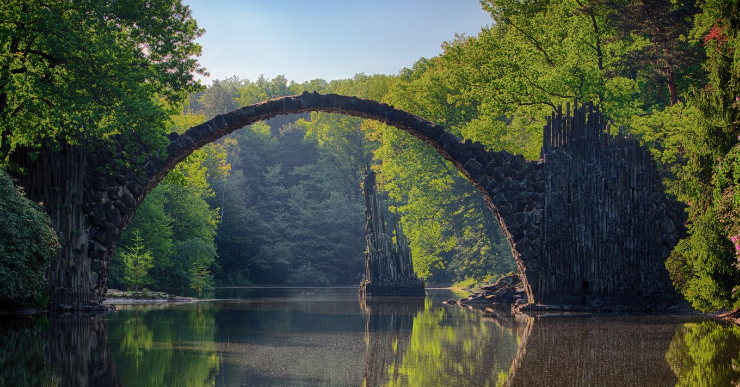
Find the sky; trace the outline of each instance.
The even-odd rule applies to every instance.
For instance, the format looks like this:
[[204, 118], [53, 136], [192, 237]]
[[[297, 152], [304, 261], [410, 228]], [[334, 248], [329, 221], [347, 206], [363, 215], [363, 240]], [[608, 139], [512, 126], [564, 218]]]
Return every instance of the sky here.
[[183, 0], [190, 7], [194, 18], [206, 32], [198, 41], [203, 47], [199, 61], [210, 74], [210, 78], [200, 78], [204, 84], [210, 84], [213, 79], [222, 79], [235, 75], [243, 79], [256, 80], [261, 74], [270, 79], [280, 75], [299, 83], [318, 78], [327, 80], [352, 78], [355, 74], [396, 74], [405, 67], [410, 68], [421, 57], [429, 58], [440, 54], [442, 42], [454, 40], [456, 33], [474, 36], [493, 21], [488, 13], [482, 10], [478, 0], [206, 0]]

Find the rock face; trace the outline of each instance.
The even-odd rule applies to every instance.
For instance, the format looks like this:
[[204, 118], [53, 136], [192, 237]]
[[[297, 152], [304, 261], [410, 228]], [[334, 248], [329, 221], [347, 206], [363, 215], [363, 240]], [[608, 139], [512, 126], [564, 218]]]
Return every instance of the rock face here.
[[126, 144], [126, 148], [139, 147], [141, 159], [133, 161], [135, 168], [120, 167], [115, 161], [125, 152], [121, 143], [118, 151], [98, 143], [77, 147], [63, 144], [57, 149], [14, 153], [12, 161], [28, 172], [18, 179], [32, 200], [43, 202], [64, 245], [50, 272], [51, 308], [77, 310], [99, 306], [106, 289], [107, 274], [118, 239], [147, 194], [180, 162], [197, 149], [247, 125], [278, 116], [315, 111], [338, 113], [375, 120], [399, 128], [429, 145], [459, 170], [480, 192], [508, 238], [529, 303], [578, 305], [592, 308], [607, 304], [642, 305], [648, 300], [659, 303], [673, 291], [663, 262], [684, 232], [684, 211], [665, 197], [652, 157], [634, 140], [622, 135], [610, 136], [597, 109], [585, 105], [570, 115], [570, 109], [553, 113], [543, 131], [542, 158], [536, 161], [526, 161], [523, 156], [487, 150], [478, 142], [462, 141], [438, 125], [385, 104], [353, 97], [305, 93], [246, 106], [189, 129], [184, 134], [170, 133], [165, 151], [147, 149], [141, 144]]
[[542, 209], [541, 252], [527, 260], [525, 269], [520, 272], [527, 280], [535, 300], [543, 304], [581, 305], [589, 309], [599, 309], [607, 305], [630, 305], [640, 308], [653, 304], [659, 306], [673, 290], [664, 262], [684, 231], [685, 218], [682, 209], [665, 198], [660, 177], [651, 154], [635, 139], [621, 134], [614, 136], [608, 135], [597, 109], [584, 106], [571, 114], [553, 113], [544, 129], [540, 182], [544, 186], [539, 205]]
[[359, 291], [360, 297], [381, 296], [409, 296], [422, 297], [426, 295], [424, 282], [415, 274], [409, 244], [402, 230], [401, 224], [394, 214], [394, 228], [396, 239], [393, 243], [393, 235], [387, 231], [376, 188], [375, 174], [371, 169], [367, 169], [363, 187], [366, 206], [366, 222], [365, 226], [367, 246], [366, 257], [366, 272], [363, 276]]

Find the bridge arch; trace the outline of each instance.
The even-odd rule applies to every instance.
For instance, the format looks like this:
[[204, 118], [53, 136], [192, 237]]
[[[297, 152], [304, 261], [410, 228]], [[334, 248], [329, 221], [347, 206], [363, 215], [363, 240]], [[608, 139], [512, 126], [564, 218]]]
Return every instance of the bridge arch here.
[[[219, 116], [189, 129], [181, 135], [171, 132], [165, 154], [155, 154], [142, 162], [144, 174], [112, 166], [116, 157], [103, 148], [92, 152], [66, 145], [59, 151], [44, 150], [38, 162], [27, 161], [28, 178], [20, 179], [32, 199], [44, 202], [51, 215], [53, 225], [67, 242], [50, 269], [52, 308], [83, 309], [95, 305], [105, 292], [108, 269], [119, 237], [148, 193], [178, 164], [195, 150], [245, 126], [277, 116], [315, 111], [337, 113], [378, 121], [403, 130], [429, 145], [457, 168], [481, 193], [487, 206], [493, 213], [508, 240], [530, 302], [574, 304], [621, 302], [634, 304], [642, 298], [665, 294], [672, 290], [663, 262], [679, 238], [681, 221], [678, 209], [664, 196], [652, 157], [634, 141], [605, 134], [598, 112], [586, 107], [573, 114], [553, 114], [543, 132], [542, 159], [528, 162], [523, 156], [487, 150], [478, 142], [462, 141], [440, 126], [409, 113], [375, 101], [332, 94], [304, 93], [253, 104]], [[70, 172], [62, 179], [57, 172], [61, 166]]]
[[[135, 210], [144, 198], [177, 164], [181, 162], [194, 151], [248, 125], [282, 115], [310, 112], [328, 112], [375, 120], [400, 129], [428, 144], [456, 167], [480, 192], [485, 192], [485, 187], [488, 183], [483, 177], [482, 170], [487, 166], [491, 168], [512, 164], [521, 169], [526, 163], [521, 155], [517, 157], [502, 151], [495, 157], [479, 143], [463, 142], [440, 126], [412, 114], [375, 101], [332, 94], [304, 93], [300, 95], [282, 97], [250, 105], [216, 117], [204, 123], [191, 128], [181, 135], [174, 133], [168, 134], [169, 143], [166, 147], [167, 157], [154, 156], [144, 162], [143, 168], [146, 173], [146, 179], [134, 178], [135, 184], [127, 181], [118, 196], [125, 197], [130, 193], [134, 201], [128, 201]], [[121, 216], [122, 220], [116, 234], [110, 236], [113, 242], [117, 241], [123, 228], [133, 218], [133, 211]], [[104, 242], [93, 239], [93, 250], [101, 251], [102, 246], [109, 250], [110, 241], [103, 235]], [[111, 259], [98, 254], [92, 254], [93, 259]], [[95, 206], [105, 206], [105, 199]], [[102, 160], [108, 160], [109, 156], [103, 155]], [[96, 287], [101, 288], [105, 285], [101, 283]], [[115, 231], [109, 225], [108, 230]], [[497, 207], [491, 202], [489, 206]], [[117, 180], [125, 180], [119, 176]], [[105, 265], [102, 261], [100, 267]]]

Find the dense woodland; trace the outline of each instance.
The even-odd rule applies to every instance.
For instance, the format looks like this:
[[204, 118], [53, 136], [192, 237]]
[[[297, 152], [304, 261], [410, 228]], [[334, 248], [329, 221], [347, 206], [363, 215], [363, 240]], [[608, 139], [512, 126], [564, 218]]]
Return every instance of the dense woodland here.
[[[205, 89], [194, 80], [193, 73], [204, 73], [195, 58], [201, 49], [193, 40], [203, 32], [178, 0], [166, 0], [139, 7], [135, 1], [81, 2], [12, 0], [0, 10], [0, 148], [6, 169], [14, 170], [9, 158], [17, 147], [51, 146], [58, 141], [81, 142], [86, 139], [141, 138], [156, 146], [163, 140], [159, 134], [184, 130], [215, 115], [270, 98], [310, 91], [352, 95], [385, 102], [444, 126], [460, 137], [482, 142], [488, 147], [538, 159], [543, 121], [553, 108], [567, 102], [599, 103], [610, 124], [638, 137], [653, 153], [661, 168], [667, 193], [686, 205], [688, 233], [666, 263], [676, 288], [700, 310], [740, 307], [738, 258], [740, 254], [740, 5], [734, 0], [681, 1], [589, 0], [536, 1], [482, 0], [480, 5], [491, 14], [491, 25], [475, 36], [457, 36], [444, 43], [441, 56], [420, 59], [395, 75], [357, 75], [351, 79], [290, 82], [287, 77], [213, 80]], [[432, 283], [484, 281], [516, 269], [506, 242], [479, 195], [453, 168], [424, 144], [399, 131], [375, 122], [323, 113], [278, 118], [243, 129], [194, 153], [151, 192], [122, 236], [109, 285], [132, 287], [129, 261], [117, 257], [151, 255], [151, 268], [140, 284], [156, 289], [251, 284], [323, 285], [357, 284], [364, 260], [363, 210], [360, 184], [365, 166], [375, 169], [391, 212], [398, 212], [410, 239], [416, 272]], [[0, 271], [9, 271], [7, 261], [24, 266], [22, 254], [10, 253]], [[136, 150], [123, 162], [136, 166]]]

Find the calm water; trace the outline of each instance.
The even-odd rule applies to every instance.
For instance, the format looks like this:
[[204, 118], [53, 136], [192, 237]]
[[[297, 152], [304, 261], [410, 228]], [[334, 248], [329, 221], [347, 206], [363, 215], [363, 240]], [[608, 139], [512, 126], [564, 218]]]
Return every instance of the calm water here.
[[375, 302], [361, 306], [353, 289], [221, 289], [208, 296], [219, 300], [191, 304], [154, 307], [127, 307], [107, 316], [51, 316], [28, 321], [0, 324], [0, 386], [449, 386], [734, 386], [740, 383], [740, 328], [696, 318], [660, 317], [582, 317], [512, 318], [497, 310], [482, 311], [441, 305], [441, 301], [454, 296], [447, 290], [429, 290], [430, 297], [420, 302]]

